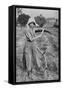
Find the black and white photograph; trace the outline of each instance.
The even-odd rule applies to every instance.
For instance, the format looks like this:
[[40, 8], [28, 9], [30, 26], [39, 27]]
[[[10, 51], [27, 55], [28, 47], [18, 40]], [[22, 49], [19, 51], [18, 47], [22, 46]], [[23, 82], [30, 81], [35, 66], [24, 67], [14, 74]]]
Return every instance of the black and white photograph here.
[[16, 7], [16, 80], [17, 84], [19, 82], [27, 82], [42, 81], [59, 80], [59, 68], [60, 70], [59, 61], [60, 61], [59, 54], [60, 50], [58, 49], [60, 48], [59, 41], [59, 36], [60, 38], [59, 33], [60, 31], [59, 26], [60, 28], [59, 21], [59, 10], [47, 9], [27, 8]]

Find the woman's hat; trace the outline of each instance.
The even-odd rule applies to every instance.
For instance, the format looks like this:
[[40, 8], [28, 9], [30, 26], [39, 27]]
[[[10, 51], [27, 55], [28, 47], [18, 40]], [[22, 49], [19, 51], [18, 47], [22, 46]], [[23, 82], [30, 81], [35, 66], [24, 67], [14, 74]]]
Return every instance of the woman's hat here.
[[36, 26], [38, 26], [35, 21], [34, 18], [30, 18], [28, 21], [27, 25], [28, 23], [28, 25], [33, 24]]

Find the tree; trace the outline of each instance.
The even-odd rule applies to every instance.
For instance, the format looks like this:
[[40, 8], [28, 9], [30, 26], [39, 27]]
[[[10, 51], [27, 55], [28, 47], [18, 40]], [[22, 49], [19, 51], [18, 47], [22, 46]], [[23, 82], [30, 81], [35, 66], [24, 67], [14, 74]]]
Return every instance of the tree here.
[[59, 25], [59, 20], [57, 18], [55, 24], [54, 22], [54, 27], [57, 27], [58, 29]]
[[41, 15], [39, 16], [34, 17], [35, 20], [37, 24], [41, 27], [46, 23], [46, 21], [45, 17], [44, 17]]
[[21, 27], [26, 25], [30, 17], [29, 15], [22, 13], [23, 14], [19, 15], [17, 21], [19, 25], [20, 23]]
[[16, 11], [16, 18], [17, 20], [18, 16], [22, 14], [23, 12], [22, 13], [22, 8], [17, 8]]

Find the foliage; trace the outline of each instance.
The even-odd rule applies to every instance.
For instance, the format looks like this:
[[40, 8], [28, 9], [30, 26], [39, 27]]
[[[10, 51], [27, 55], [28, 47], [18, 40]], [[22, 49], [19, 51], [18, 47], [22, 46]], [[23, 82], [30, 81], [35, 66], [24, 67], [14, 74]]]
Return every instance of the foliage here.
[[59, 26], [59, 22], [57, 18], [55, 24], [54, 22], [54, 27], [58, 28]]
[[21, 25], [21, 26], [25, 26], [27, 23], [30, 17], [30, 16], [23, 13], [24, 14], [19, 15], [17, 21], [17, 23]]
[[41, 15], [39, 16], [34, 17], [35, 20], [37, 24], [41, 27], [46, 23], [46, 21], [45, 17], [44, 17]]

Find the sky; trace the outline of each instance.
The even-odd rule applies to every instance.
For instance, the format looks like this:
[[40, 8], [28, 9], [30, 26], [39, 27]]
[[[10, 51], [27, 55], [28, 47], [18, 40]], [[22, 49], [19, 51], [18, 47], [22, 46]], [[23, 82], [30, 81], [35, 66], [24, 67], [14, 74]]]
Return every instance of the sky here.
[[22, 9], [23, 13], [29, 14], [32, 18], [35, 16], [42, 14], [44, 17], [48, 18], [52, 17], [50, 18], [58, 18], [58, 11], [57, 10], [53, 10], [41, 9], [30, 9], [24, 8]]

